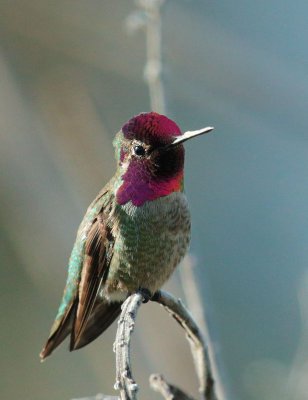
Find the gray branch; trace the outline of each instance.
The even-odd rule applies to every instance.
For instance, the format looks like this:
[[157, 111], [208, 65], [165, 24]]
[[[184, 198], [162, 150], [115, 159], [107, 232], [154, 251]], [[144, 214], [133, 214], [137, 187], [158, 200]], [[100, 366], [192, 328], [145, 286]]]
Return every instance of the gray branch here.
[[149, 380], [151, 388], [156, 391], [160, 393], [165, 399], [166, 400], [194, 400], [193, 398], [189, 396], [183, 391], [177, 387], [169, 383], [164, 379], [163, 375], [157, 374], [152, 374]]
[[193, 256], [187, 255], [184, 260], [184, 262], [180, 269], [180, 273], [181, 281], [185, 296], [188, 307], [200, 329], [203, 332], [208, 349], [207, 353], [209, 358], [208, 365], [211, 366], [212, 374], [215, 380], [215, 389], [216, 395], [219, 400], [226, 400], [227, 397], [225, 392], [225, 388], [217, 366], [214, 350], [214, 347], [210, 337], [209, 330], [205, 316], [200, 291], [195, 276], [194, 269], [196, 262]]
[[186, 336], [189, 342], [195, 365], [200, 387], [199, 389], [204, 399], [211, 400], [217, 400], [214, 388], [214, 381], [211, 369], [210, 362], [203, 334], [191, 315], [180, 299], [177, 299], [172, 295], [162, 290], [158, 291], [154, 301], [156, 301], [165, 307], [166, 310], [170, 313], [186, 332]]
[[139, 8], [139, 12], [132, 13], [127, 20], [127, 27], [130, 32], [144, 27], [146, 34], [146, 63], [144, 69], [144, 78], [148, 85], [151, 109], [161, 114], [165, 114], [165, 100], [163, 83], [161, 78], [162, 66], [161, 35], [161, 21], [160, 8], [164, 2], [164, 0], [136, 0], [136, 3]]
[[[154, 297], [153, 301], [160, 303], [176, 320], [184, 329], [191, 348], [192, 353], [200, 386], [200, 391], [205, 399], [210, 400], [217, 400], [214, 389], [214, 381], [212, 376], [208, 354], [204, 339], [202, 333], [189, 312], [185, 307], [180, 299], [177, 299], [165, 291], [159, 290]], [[120, 396], [121, 400], [136, 400], [138, 385], [134, 380], [132, 375], [130, 357], [130, 348], [131, 336], [134, 329], [137, 312], [142, 302], [143, 298], [142, 293], [137, 293], [130, 296], [123, 304], [114, 348], [116, 353], [116, 383], [115, 387], [120, 390]]]
[[135, 322], [138, 310], [143, 300], [143, 295], [140, 293], [135, 293], [128, 297], [126, 301], [123, 303], [121, 315], [118, 322], [118, 326], [115, 343], [114, 344], [114, 350], [116, 354], [116, 378], [115, 389], [119, 390], [121, 400], [137, 400], [138, 385], [133, 378], [131, 369], [130, 350], [131, 337], [135, 326]]
[[[128, 297], [122, 306], [122, 311], [118, 323], [118, 327], [114, 346], [114, 350], [116, 354], [116, 378], [115, 389], [120, 391], [120, 397], [110, 396], [100, 394], [90, 398], [78, 400], [137, 400], [138, 385], [133, 377], [130, 356], [131, 340], [135, 325], [138, 310], [144, 298], [142, 293], [138, 292]], [[214, 381], [212, 374], [207, 349], [203, 336], [198, 326], [180, 299], [177, 299], [166, 291], [160, 290], [155, 295], [152, 300], [162, 305], [168, 312], [180, 325], [184, 329], [191, 348], [200, 387], [200, 391], [204, 400], [218, 400], [215, 394]], [[152, 388], [158, 391], [164, 396], [166, 400], [194, 400], [179, 388], [166, 382], [161, 375], [151, 375], [150, 382]]]

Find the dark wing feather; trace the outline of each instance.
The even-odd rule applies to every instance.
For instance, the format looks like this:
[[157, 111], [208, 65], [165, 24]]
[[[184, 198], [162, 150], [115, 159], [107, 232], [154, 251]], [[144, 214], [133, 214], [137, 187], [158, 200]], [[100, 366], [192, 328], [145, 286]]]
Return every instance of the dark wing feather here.
[[75, 345], [74, 350], [78, 349], [86, 345], [94, 340], [109, 327], [116, 318], [120, 315], [122, 302], [115, 302], [111, 303], [102, 301], [96, 301], [95, 305], [84, 329], [77, 344]]
[[[49, 337], [40, 355], [43, 361], [71, 332], [71, 345], [74, 349], [78, 345], [78, 341], [85, 331], [87, 337], [94, 337], [90, 331], [93, 327], [94, 321], [97, 317], [89, 319], [89, 324], [87, 327], [87, 320], [88, 320], [99, 289], [99, 285], [103, 283], [108, 273], [113, 245], [113, 237], [106, 222], [108, 213], [110, 212], [111, 202], [104, 197], [108, 191], [112, 182], [111, 180], [103, 189], [89, 207], [87, 212], [79, 228], [76, 241], [82, 241], [81, 235], [87, 234], [85, 254], [85, 258], [80, 266], [82, 277], [82, 281], [77, 280], [73, 285], [68, 278], [60, 308], [65, 304], [65, 313], [55, 320]], [[92, 222], [91, 214], [99, 201], [103, 206]], [[106, 315], [107, 320], [111, 320], [108, 315], [112, 314], [113, 305], [108, 312], [106, 303], [106, 313], [100, 313], [101, 316]], [[67, 302], [66, 290], [71, 291], [73, 286], [73, 293], [68, 293], [72, 297], [70, 302]]]
[[48, 356], [49, 356], [54, 349], [69, 335], [73, 327], [74, 315], [76, 311], [77, 305], [77, 299], [71, 303], [71, 304], [66, 313], [62, 318], [60, 322], [56, 321], [58, 325], [57, 327], [52, 329], [53, 333], [49, 337], [45, 345], [40, 354], [41, 360], [42, 362]]
[[97, 297], [98, 292], [101, 286], [106, 280], [109, 269], [110, 258], [107, 254], [111, 254], [111, 249], [113, 245], [113, 238], [106, 222], [107, 217], [102, 212], [94, 220], [88, 235], [85, 248], [85, 258], [82, 270], [81, 279], [79, 286], [79, 300], [74, 325], [71, 336], [71, 340], [70, 349], [73, 350], [79, 347], [79, 342], [86, 327]]

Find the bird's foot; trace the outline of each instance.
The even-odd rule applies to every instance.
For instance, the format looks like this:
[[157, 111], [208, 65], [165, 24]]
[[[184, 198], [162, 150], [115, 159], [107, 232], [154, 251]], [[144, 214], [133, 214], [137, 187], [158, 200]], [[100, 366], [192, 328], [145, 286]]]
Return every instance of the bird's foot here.
[[148, 289], [144, 288], [140, 288], [139, 287], [138, 292], [142, 294], [143, 298], [143, 303], [147, 303], [152, 297], [152, 293]]
[[159, 290], [155, 292], [151, 298], [151, 301], [158, 301], [160, 297], [160, 292]]

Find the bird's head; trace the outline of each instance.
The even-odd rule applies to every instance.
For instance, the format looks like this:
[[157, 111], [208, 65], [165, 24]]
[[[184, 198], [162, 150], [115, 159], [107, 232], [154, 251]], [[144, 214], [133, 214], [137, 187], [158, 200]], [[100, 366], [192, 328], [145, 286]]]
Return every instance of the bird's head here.
[[131, 200], [134, 206], [142, 206], [146, 200], [153, 200], [179, 190], [183, 190], [183, 174], [185, 150], [182, 143], [192, 137], [208, 132], [214, 128], [209, 127], [198, 131], [182, 133], [177, 124], [165, 116], [153, 112], [141, 114], [132, 118], [123, 126], [121, 131], [117, 134], [114, 141], [114, 145], [116, 152], [116, 157], [121, 180], [121, 184], [116, 193], [116, 199], [119, 204], [124, 204]]

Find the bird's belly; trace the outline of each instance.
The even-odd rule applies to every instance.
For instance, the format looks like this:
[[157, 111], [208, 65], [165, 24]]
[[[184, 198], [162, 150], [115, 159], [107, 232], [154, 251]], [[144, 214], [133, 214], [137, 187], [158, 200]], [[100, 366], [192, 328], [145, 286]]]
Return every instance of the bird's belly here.
[[160, 288], [169, 277], [184, 256], [188, 248], [190, 240], [190, 216], [185, 195], [181, 192], [175, 192], [168, 196], [155, 200], [147, 202], [141, 207], [128, 206], [121, 210], [120, 222], [114, 246], [113, 257], [104, 291], [106, 295], [112, 299], [117, 300], [140, 287], [149, 289], [153, 293]]

